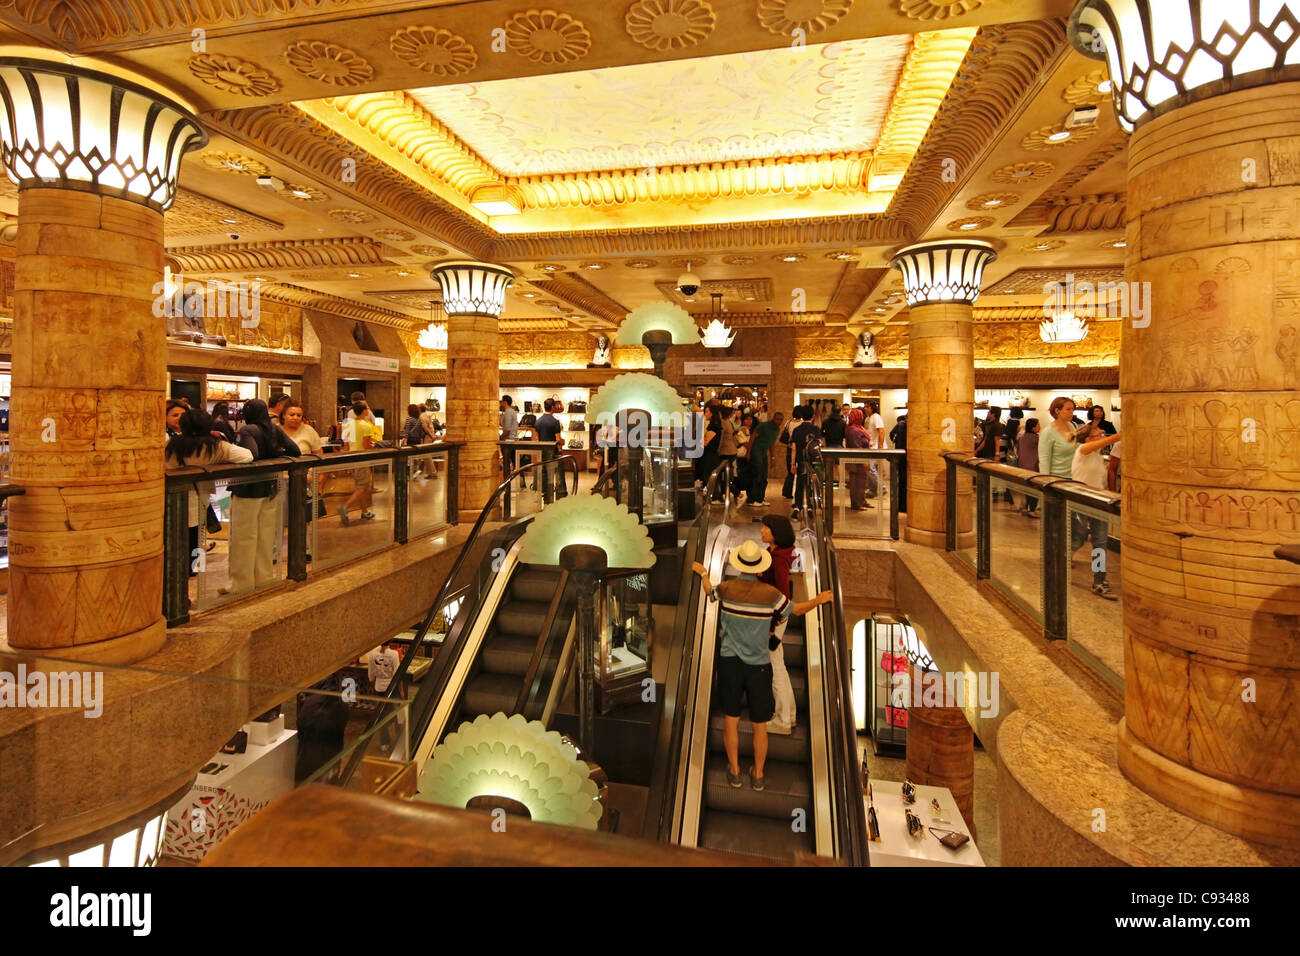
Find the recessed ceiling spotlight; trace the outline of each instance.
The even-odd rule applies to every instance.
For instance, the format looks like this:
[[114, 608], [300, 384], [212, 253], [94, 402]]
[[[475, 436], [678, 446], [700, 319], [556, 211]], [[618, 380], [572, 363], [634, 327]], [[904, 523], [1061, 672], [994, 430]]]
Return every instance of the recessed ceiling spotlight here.
[[1033, 247], [1035, 250], [1042, 251], [1050, 250], [1052, 247], [1051, 243], [1044, 242], [1036, 244]]
[[354, 272], [347, 273], [347, 277], [352, 278], [360, 278], [362, 274]]
[[304, 189], [296, 188], [292, 188], [290, 191], [293, 196], [302, 199], [312, 199], [312, 194]]
[[887, 311], [887, 309], [883, 307], [875, 307], [873, 311], [877, 313], [883, 313]]
[[231, 218], [224, 218], [220, 221], [227, 224], [237, 224], [239, 220]]
[[1110, 244], [1114, 248], [1126, 248], [1126, 240], [1120, 240], [1116, 240]]
[[581, 269], [595, 271], [602, 270], [608, 268], [609, 264], [605, 262], [596, 261], [594, 262], [581, 263], [580, 267]]
[[1061, 142], [1070, 138], [1072, 134], [1069, 130], [1059, 130], [1050, 134], [1046, 138], [1048, 142]]
[[1003, 200], [998, 198], [993, 198], [984, 201], [982, 205], [987, 208], [991, 208], [1000, 206], [1003, 204]]
[[534, 292], [521, 292], [520, 295], [522, 297], [531, 299], [536, 297], [537, 294]]
[[745, 296], [745, 300], [748, 301], [754, 301], [755, 297], [751, 295], [747, 296]]
[[1113, 88], [1113, 82], [1109, 79], [1105, 79], [1096, 85], [1096, 92], [1103, 94], [1109, 94]]
[[800, 256], [796, 255], [787, 255], [782, 257], [782, 261], [787, 262], [796, 262], [800, 260]]

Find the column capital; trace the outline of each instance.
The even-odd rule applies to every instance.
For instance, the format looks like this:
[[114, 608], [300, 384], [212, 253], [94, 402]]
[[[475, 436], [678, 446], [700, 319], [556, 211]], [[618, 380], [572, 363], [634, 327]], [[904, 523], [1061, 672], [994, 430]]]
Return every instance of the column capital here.
[[498, 320], [504, 305], [505, 293], [515, 281], [515, 272], [506, 266], [471, 260], [453, 260], [436, 264], [431, 271], [431, 276], [438, 281], [442, 291], [443, 306], [448, 317], [475, 316]]
[[1191, 0], [1079, 0], [1069, 22], [1069, 37], [1075, 48], [1086, 56], [1107, 61], [1115, 110], [1121, 126], [1130, 132], [1143, 122], [1186, 103], [1232, 91], [1300, 78], [1300, 1], [1286, 0], [1268, 4], [1242, 1], [1222, 4]]
[[87, 191], [140, 203], [163, 213], [174, 201], [182, 154], [207, 142], [207, 135], [190, 109], [156, 90], [112, 74], [60, 62], [24, 57], [0, 57], [0, 157], [9, 175], [20, 187], [41, 186]]
[[888, 264], [902, 273], [905, 295], [910, 307], [944, 303], [972, 305], [979, 297], [983, 268], [997, 258], [995, 250], [989, 243], [978, 240], [958, 240], [954, 239], [917, 243], [900, 249]]

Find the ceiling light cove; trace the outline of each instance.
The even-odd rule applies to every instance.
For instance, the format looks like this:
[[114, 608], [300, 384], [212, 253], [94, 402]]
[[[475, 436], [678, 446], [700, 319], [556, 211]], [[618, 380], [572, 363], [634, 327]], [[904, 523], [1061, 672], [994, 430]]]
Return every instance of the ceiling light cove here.
[[[505, 234], [670, 227], [884, 213], [911, 163], [976, 33], [973, 27], [902, 36], [890, 36], [401, 91], [347, 95], [296, 103], [297, 108], [390, 167]], [[663, 6], [663, 0], [633, 4], [637, 23]], [[650, 18], [652, 32], [668, 26]], [[695, 9], [675, 1], [672, 10]]]

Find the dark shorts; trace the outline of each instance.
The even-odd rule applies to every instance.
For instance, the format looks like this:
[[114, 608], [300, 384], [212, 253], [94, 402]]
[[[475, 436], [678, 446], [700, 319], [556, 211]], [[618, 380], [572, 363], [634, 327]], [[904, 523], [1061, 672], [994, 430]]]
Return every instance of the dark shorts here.
[[767, 723], [774, 714], [775, 704], [772, 686], [773, 672], [771, 664], [753, 665], [745, 663], [737, 657], [719, 657], [718, 668], [718, 687], [724, 714], [729, 717], [740, 717], [742, 712], [743, 699], [747, 698], [750, 720], [755, 723]]

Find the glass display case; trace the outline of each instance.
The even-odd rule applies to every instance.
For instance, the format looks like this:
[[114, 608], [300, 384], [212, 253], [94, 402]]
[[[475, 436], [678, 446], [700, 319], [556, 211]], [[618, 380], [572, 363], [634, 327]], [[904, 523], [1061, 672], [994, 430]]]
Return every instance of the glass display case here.
[[651, 664], [653, 617], [648, 574], [643, 571], [609, 577], [603, 583], [598, 607], [599, 619], [599, 639], [595, 669], [598, 705], [602, 714], [618, 704], [642, 700], [643, 681], [651, 675]]
[[867, 720], [876, 755], [901, 756], [906, 753], [907, 708], [912, 695], [912, 662], [914, 658], [924, 662], [929, 662], [929, 655], [905, 617], [877, 612], [871, 616], [868, 631], [866, 670], [869, 701]]
[[[628, 453], [628, 449], [620, 449], [618, 468], [619, 501], [639, 515], [643, 524], [671, 523], [677, 521], [677, 461], [676, 448], [670, 443], [647, 445], [639, 457]], [[635, 492], [639, 485], [639, 495]]]

